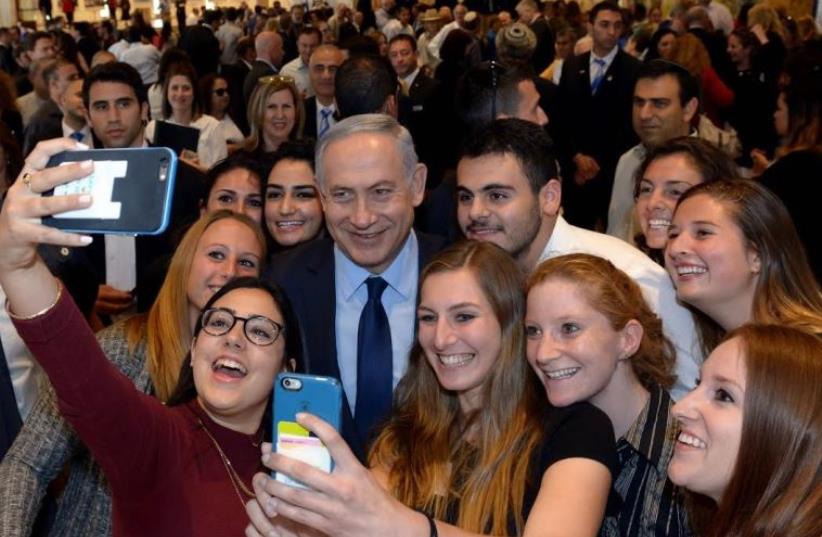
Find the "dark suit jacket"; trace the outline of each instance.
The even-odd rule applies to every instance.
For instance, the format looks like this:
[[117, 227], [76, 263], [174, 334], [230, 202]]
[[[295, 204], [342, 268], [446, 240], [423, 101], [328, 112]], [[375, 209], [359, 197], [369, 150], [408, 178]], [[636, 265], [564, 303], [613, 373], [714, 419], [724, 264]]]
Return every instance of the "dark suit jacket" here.
[[243, 89], [245, 80], [251, 69], [242, 61], [238, 60], [235, 64], [221, 66], [221, 74], [226, 78], [231, 99], [229, 111], [230, 116], [241, 131], [247, 136], [249, 132], [247, 116], [247, 103], [243, 97]]
[[440, 132], [442, 125], [442, 97], [439, 93], [440, 83], [436, 80], [419, 71], [408, 91], [409, 95], [400, 97], [398, 115], [399, 122], [408, 129], [412, 136], [420, 161], [426, 164], [429, 169], [428, 180], [426, 185], [428, 189], [434, 188], [440, 183], [447, 156], [438, 154], [444, 147], [440, 142]]
[[219, 41], [216, 37], [213, 30], [203, 25], [189, 26], [181, 38], [180, 47], [188, 53], [196, 70], [199, 77], [203, 77], [208, 74], [213, 73], [217, 73], [219, 63], [220, 51], [220, 46]]
[[[330, 238], [321, 238], [274, 256], [270, 265], [268, 279], [282, 286], [292, 305], [300, 324], [303, 349], [303, 369], [311, 374], [340, 378], [336, 347], [335, 318], [335, 288], [333, 242]], [[360, 460], [364, 460], [366, 455], [365, 441], [358, 436], [347, 399], [344, 393], [342, 436]], [[419, 265], [421, 269], [445, 243], [444, 239], [417, 233], [419, 248]]]
[[[619, 157], [639, 141], [632, 127], [632, 101], [636, 75], [640, 62], [620, 50], [609, 67], [596, 95], [591, 94], [589, 61], [591, 52], [570, 58], [563, 63], [562, 77], [559, 85], [556, 132], [561, 133], [556, 140], [564, 180], [563, 185], [569, 187], [563, 193], [563, 200], [570, 217], [577, 188], [572, 180], [575, 170], [572, 158], [577, 152], [592, 156], [600, 166], [600, 174], [580, 189], [587, 192], [579, 192], [579, 198], [597, 198], [585, 200], [585, 205], [597, 214], [587, 212], [584, 216], [605, 218], [613, 180], [613, 176]], [[591, 228], [591, 220], [573, 222], [573, 216], [571, 222]]]
[[250, 103], [250, 97], [259, 79], [266, 76], [277, 74], [276, 70], [272, 68], [269, 64], [259, 60], [255, 60], [250, 71], [246, 76], [243, 85], [243, 99], [247, 107]]
[[537, 75], [547, 68], [552, 62], [555, 54], [554, 45], [555, 38], [547, 20], [542, 15], [528, 26], [535, 34], [537, 38], [537, 45], [534, 53], [532, 57], [532, 63]]
[[49, 100], [46, 105], [37, 110], [31, 118], [24, 131], [23, 155], [26, 156], [34, 149], [38, 142], [54, 138], [63, 137], [62, 124], [63, 113], [53, 101]]

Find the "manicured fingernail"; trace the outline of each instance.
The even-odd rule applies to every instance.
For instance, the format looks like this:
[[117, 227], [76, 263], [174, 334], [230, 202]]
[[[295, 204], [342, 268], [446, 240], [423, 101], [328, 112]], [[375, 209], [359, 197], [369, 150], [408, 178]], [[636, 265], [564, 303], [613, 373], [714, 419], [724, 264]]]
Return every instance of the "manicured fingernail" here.
[[88, 145], [78, 141], [77, 143], [76, 141], [76, 146], [78, 150], [89, 150], [90, 148]]
[[87, 194], [82, 194], [84, 195], [80, 195], [78, 199], [79, 203], [86, 204], [90, 204], [92, 200], [92, 199], [91, 195]]
[[87, 245], [92, 243], [93, 242], [93, 238], [90, 236], [81, 236], [80, 239], [81, 244]]
[[306, 418], [307, 414], [303, 412], [300, 412], [296, 414], [297, 421], [298, 420], [302, 420]]
[[262, 457], [262, 461], [264, 462], [268, 462], [270, 458], [270, 453], [263, 453]]
[[91, 170], [93, 167], [93, 161], [91, 160], [88, 160], [80, 162], [80, 167], [84, 170]]

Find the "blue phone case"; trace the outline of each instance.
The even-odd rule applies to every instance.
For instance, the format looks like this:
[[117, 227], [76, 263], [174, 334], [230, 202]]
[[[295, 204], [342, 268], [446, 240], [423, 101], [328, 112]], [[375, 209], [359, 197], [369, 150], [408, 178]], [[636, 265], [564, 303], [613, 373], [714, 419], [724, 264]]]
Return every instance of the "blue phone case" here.
[[[114, 175], [110, 201], [120, 205], [117, 215], [100, 218], [87, 217], [67, 218], [43, 217], [43, 224], [70, 232], [133, 235], [158, 235], [165, 231], [169, 223], [177, 166], [177, 157], [170, 149], [162, 147], [147, 147], [145, 148], [95, 149], [84, 151], [67, 151], [54, 156], [49, 160], [48, 167], [57, 166], [63, 163], [90, 160], [97, 162], [127, 162], [124, 175]], [[72, 193], [86, 192], [90, 186], [82, 179], [68, 184]], [[44, 195], [53, 195], [55, 191], [48, 191]]]
[[[293, 457], [293, 452], [289, 452], [283, 444], [289, 441], [288, 448], [295, 449], [304, 436], [304, 442], [311, 445], [306, 449], [314, 450], [321, 444], [317, 438], [296, 423], [296, 414], [300, 412], [310, 413], [322, 419], [339, 431], [341, 426], [342, 398], [342, 390], [340, 382], [336, 378], [292, 373], [280, 373], [276, 378], [272, 403], [273, 427], [273, 450]], [[301, 486], [299, 482], [292, 482], [283, 476], [277, 476], [280, 480], [294, 485]], [[334, 468], [329, 456], [328, 467], [323, 469], [330, 471]], [[299, 383], [299, 388], [295, 387], [295, 382]]]

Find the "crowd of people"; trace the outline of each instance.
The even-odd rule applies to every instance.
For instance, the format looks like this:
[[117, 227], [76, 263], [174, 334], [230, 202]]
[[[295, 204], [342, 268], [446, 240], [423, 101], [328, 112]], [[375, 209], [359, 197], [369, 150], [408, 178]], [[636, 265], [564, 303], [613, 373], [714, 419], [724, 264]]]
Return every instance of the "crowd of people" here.
[[[18, 24], [0, 31], [0, 360], [0, 536], [229, 535], [296, 537], [390, 535], [427, 536], [818, 537], [822, 532], [822, 253], [812, 199], [822, 171], [822, 36], [810, 15], [795, 18], [766, 0], [732, 7], [717, 0], [580, 4], [573, 0], [435, 3], [389, 0], [202, 9], [162, 3], [157, 22], [148, 10], [110, 1], [110, 20], [79, 21], [71, 1], [62, 2], [63, 19], [41, 1], [45, 27]], [[91, 205], [90, 196], [43, 194], [94, 171], [91, 160], [48, 168], [50, 158], [64, 151], [169, 146], [179, 155], [168, 229], [158, 236], [82, 235], [44, 226], [41, 218]], [[272, 448], [272, 382], [284, 370], [335, 377], [344, 392], [340, 430], [307, 413], [296, 416], [300, 425], [327, 446], [335, 465], [329, 474]], [[302, 489], [272, 478], [276, 471], [306, 485]]]

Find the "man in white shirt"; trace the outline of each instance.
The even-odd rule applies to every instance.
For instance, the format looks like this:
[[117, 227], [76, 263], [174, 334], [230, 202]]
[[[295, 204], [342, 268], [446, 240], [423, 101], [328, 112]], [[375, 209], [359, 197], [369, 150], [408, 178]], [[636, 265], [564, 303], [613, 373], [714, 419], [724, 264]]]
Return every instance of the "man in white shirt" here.
[[662, 60], [654, 60], [643, 65], [638, 72], [633, 98], [632, 121], [634, 130], [640, 139], [640, 143], [625, 152], [620, 158], [617, 164], [609, 207], [607, 233], [632, 243], [635, 232], [633, 213], [635, 194], [635, 173], [644, 158], [647, 149], [658, 146], [674, 138], [688, 135], [691, 130], [691, 121], [699, 109], [699, 83], [687, 70], [674, 63]]
[[447, 36], [452, 30], [464, 28], [465, 17], [468, 11], [464, 4], [459, 4], [454, 7], [453, 12], [454, 20], [444, 25], [428, 44], [428, 54], [440, 61], [440, 49]]
[[157, 82], [158, 78], [158, 70], [161, 55], [155, 46], [150, 43], [142, 28], [135, 26], [131, 26], [128, 32], [130, 44], [129, 48], [122, 52], [120, 56], [120, 61], [131, 65], [137, 70], [140, 75], [144, 85], [149, 86]]
[[376, 25], [379, 31], [383, 31], [384, 26], [391, 20], [392, 16], [391, 14], [396, 4], [395, 0], [382, 0], [381, 7], [374, 12]]
[[21, 114], [23, 126], [27, 126], [31, 118], [39, 109], [47, 104], [49, 100], [49, 94], [48, 85], [43, 76], [43, 72], [54, 60], [50, 58], [44, 58], [32, 62], [29, 68], [29, 77], [34, 88], [33, 90], [16, 99], [16, 103], [17, 107]]
[[225, 12], [225, 21], [214, 34], [220, 42], [222, 47], [220, 62], [223, 65], [232, 65], [237, 62], [238, 58], [236, 50], [239, 39], [243, 37], [243, 30], [236, 22], [239, 13], [235, 7], [228, 7]]
[[560, 215], [562, 190], [552, 144], [544, 130], [534, 123], [514, 118], [496, 121], [479, 129], [466, 140], [457, 170], [457, 210], [459, 225], [467, 238], [492, 242], [509, 252], [526, 272], [532, 271], [542, 260], [570, 253], [586, 253], [606, 258], [636, 281], [649, 305], [662, 319], [665, 334], [675, 346], [677, 353], [676, 371], [678, 379], [670, 394], [677, 399], [694, 387], [701, 358], [691, 313], [677, 303], [675, 290], [666, 271], [637, 249], [618, 239], [570, 225]]
[[290, 76], [294, 79], [298, 90], [304, 99], [314, 95], [314, 91], [311, 85], [309, 77], [309, 62], [311, 55], [320, 44], [322, 40], [322, 36], [318, 29], [309, 26], [305, 26], [300, 30], [297, 40], [298, 57], [282, 66], [281, 74], [285, 76]]

